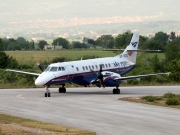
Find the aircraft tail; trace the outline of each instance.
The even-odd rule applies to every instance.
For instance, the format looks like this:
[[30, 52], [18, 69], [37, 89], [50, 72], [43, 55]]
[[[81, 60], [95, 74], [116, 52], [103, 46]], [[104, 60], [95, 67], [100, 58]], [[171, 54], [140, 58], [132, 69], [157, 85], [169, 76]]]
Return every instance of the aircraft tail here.
[[137, 32], [135, 32], [132, 37], [130, 43], [126, 48], [123, 53], [117, 56], [118, 57], [127, 59], [131, 62], [136, 63], [137, 52], [139, 40], [139, 33]]

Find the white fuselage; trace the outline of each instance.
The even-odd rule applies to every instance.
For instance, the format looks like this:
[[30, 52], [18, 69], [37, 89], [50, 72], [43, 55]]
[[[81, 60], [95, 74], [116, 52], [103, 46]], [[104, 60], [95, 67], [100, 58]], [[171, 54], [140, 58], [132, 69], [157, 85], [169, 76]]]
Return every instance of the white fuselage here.
[[[100, 70], [100, 66], [98, 65], [102, 65], [102, 70], [108, 72], [114, 73], [114, 77], [118, 75], [121, 75], [126, 73], [134, 67], [135, 63], [133, 63], [127, 60], [126, 57], [128, 56], [124, 56], [120, 55], [115, 57], [99, 58], [86, 60], [72, 61], [66, 62], [62, 62], [50, 64], [46, 70], [36, 79], [35, 84], [38, 85], [44, 85], [49, 86], [55, 84], [65, 84], [66, 82], [70, 82], [85, 86], [89, 84], [92, 80], [96, 79], [96, 75], [92, 72], [94, 71], [97, 72]], [[108, 87], [108, 82], [107, 85]]]

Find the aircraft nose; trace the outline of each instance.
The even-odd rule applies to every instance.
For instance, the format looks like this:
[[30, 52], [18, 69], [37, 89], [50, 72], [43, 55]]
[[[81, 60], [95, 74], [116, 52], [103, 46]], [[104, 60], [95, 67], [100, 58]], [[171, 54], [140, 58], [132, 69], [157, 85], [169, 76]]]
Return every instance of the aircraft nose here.
[[35, 81], [35, 85], [40, 86], [44, 85], [43, 81], [38, 77]]

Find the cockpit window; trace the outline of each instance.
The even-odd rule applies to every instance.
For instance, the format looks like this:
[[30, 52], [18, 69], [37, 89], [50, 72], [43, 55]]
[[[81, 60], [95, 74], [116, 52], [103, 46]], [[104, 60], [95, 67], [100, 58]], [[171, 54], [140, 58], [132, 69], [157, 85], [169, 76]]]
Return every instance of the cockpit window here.
[[58, 71], [64, 71], [66, 69], [63, 67], [58, 67]]
[[54, 72], [58, 70], [56, 69], [59, 67], [51, 67], [50, 71]]
[[45, 71], [45, 72], [49, 71], [50, 67], [51, 66], [48, 66]]

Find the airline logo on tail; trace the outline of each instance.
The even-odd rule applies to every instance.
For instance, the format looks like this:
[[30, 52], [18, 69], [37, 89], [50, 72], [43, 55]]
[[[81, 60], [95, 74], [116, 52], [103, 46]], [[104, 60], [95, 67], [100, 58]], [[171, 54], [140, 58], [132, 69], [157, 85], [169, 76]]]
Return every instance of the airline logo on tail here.
[[128, 56], [131, 56], [132, 54], [132, 52], [127, 52]]
[[135, 48], [138, 42], [131, 42], [132, 46]]

